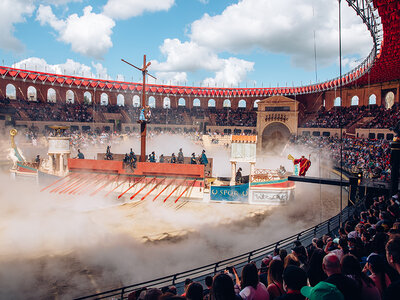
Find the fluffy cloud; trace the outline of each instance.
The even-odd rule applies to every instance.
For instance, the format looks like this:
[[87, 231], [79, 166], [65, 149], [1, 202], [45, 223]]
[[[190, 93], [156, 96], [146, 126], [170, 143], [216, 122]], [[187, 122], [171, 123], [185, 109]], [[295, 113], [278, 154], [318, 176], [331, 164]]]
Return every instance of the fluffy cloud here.
[[75, 14], [70, 15], [66, 20], [61, 20], [56, 17], [49, 6], [40, 5], [37, 14], [37, 20], [43, 25], [48, 24], [59, 33], [58, 39], [61, 41], [71, 45], [71, 49], [75, 52], [98, 59], [102, 58], [107, 51], [113, 45], [111, 39], [112, 29], [115, 25], [115, 22], [110, 18], [102, 14], [97, 14], [92, 12], [92, 7], [88, 6], [84, 8], [82, 17]]
[[82, 0], [43, 0], [42, 2], [49, 4], [58, 5], [62, 5], [72, 2], [82, 2]]
[[23, 60], [14, 64], [12, 67], [16, 68], [33, 70], [40, 72], [45, 72], [57, 74], [66, 75], [89, 77], [97, 78], [110, 79], [110, 77], [107, 73], [107, 69], [103, 65], [99, 63], [92, 63], [92, 67], [82, 64], [71, 59], [67, 59], [65, 63], [57, 64], [48, 64], [45, 59], [35, 57], [31, 57]]
[[168, 11], [174, 4], [175, 0], [120, 0], [109, 0], [104, 7], [104, 13], [114, 19], [127, 19], [138, 16], [146, 12]]
[[[220, 15], [212, 16], [206, 14], [200, 19], [192, 23], [190, 36], [191, 40], [199, 45], [212, 49], [217, 52], [227, 51], [233, 53], [246, 53], [255, 49], [261, 49], [267, 52], [290, 55], [294, 65], [306, 68], [312, 68], [314, 61], [314, 48], [313, 31], [316, 30], [316, 44], [319, 63], [325, 65], [333, 62], [337, 56], [338, 50], [338, 16], [337, 1], [329, 0], [302, 2], [294, 0], [268, 1], [260, 0], [243, 0], [226, 8]], [[343, 4], [342, 32], [343, 54], [355, 54], [366, 57], [371, 48], [371, 39], [366, 27], [352, 9]]]
[[14, 25], [25, 21], [25, 16], [30, 16], [33, 12], [35, 8], [33, 4], [34, 0], [0, 0], [0, 48], [7, 49], [5, 50], [21, 51], [24, 49], [23, 45], [14, 35], [15, 28]]
[[213, 72], [216, 74], [215, 78], [208, 78], [202, 83], [206, 85], [235, 85], [245, 79], [247, 73], [253, 70], [254, 63], [232, 57], [227, 59], [219, 58], [216, 53], [206, 47], [200, 46], [193, 42], [182, 42], [177, 39], [166, 39], [160, 47], [160, 51], [166, 58], [165, 62], [152, 61], [151, 70], [154, 70], [159, 80], [171, 81], [173, 83], [187, 81], [187, 72], [194, 72], [202, 70]]

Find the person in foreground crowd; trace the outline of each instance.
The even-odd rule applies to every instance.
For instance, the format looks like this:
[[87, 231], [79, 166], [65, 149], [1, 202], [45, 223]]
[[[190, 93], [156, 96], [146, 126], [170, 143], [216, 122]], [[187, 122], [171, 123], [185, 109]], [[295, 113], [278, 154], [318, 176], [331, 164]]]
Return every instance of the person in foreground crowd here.
[[397, 273], [397, 280], [393, 282], [389, 285], [387, 289], [384, 293], [383, 300], [392, 300], [399, 299], [400, 295], [400, 236], [397, 236], [387, 242], [386, 247], [386, 257], [389, 264], [394, 268]]
[[304, 270], [297, 266], [290, 265], [286, 267], [283, 273], [283, 286], [286, 293], [279, 297], [275, 299], [280, 300], [304, 300], [306, 297], [302, 296], [300, 291], [302, 287], [307, 285], [307, 276]]
[[241, 287], [242, 289], [239, 294], [243, 300], [269, 300], [269, 294], [265, 285], [260, 282], [259, 281], [258, 271], [256, 266], [254, 263], [250, 263], [245, 265], [242, 271], [241, 282]]
[[335, 285], [322, 281], [321, 281], [314, 287], [305, 286], [301, 288], [301, 294], [306, 297], [310, 300], [344, 300], [344, 298], [341, 292], [337, 289]]

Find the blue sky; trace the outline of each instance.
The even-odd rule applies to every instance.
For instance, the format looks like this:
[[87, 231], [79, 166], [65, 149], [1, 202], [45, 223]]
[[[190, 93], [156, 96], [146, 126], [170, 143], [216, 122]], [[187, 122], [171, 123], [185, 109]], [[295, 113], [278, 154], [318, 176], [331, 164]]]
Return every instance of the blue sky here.
[[[158, 78], [156, 83], [202, 86], [247, 87], [289, 86], [316, 82], [315, 61], [317, 65], [318, 82], [336, 77], [339, 73], [338, 60], [338, 39], [337, 0], [247, 0], [237, 1], [213, 0], [2, 0], [0, 4], [0, 62], [4, 65], [58, 73], [72, 74], [129, 81], [140, 81], [141, 73], [119, 61], [123, 58], [137, 65], [142, 65], [143, 53], [152, 63], [149, 71]], [[355, 12], [342, 1], [343, 19], [343, 36], [344, 72], [356, 66], [358, 60], [366, 57], [372, 47], [372, 40], [365, 26]], [[314, 59], [314, 31], [317, 61]]]

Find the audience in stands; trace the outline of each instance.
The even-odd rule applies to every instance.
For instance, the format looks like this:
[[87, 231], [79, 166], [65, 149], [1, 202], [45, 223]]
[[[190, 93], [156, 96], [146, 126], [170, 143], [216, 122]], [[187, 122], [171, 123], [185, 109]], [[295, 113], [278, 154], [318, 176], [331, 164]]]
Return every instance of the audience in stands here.
[[[185, 292], [180, 299], [199, 300], [266, 300], [270, 299], [289, 300], [305, 299], [318, 300], [344, 299], [349, 300], [390, 300], [399, 298], [400, 284], [400, 205], [398, 195], [394, 195], [391, 199], [387, 199], [383, 196], [373, 198], [357, 208], [354, 213], [342, 226], [336, 236], [325, 236], [313, 239], [312, 244], [305, 248], [299, 241], [295, 243], [291, 253], [285, 257], [285, 266], [279, 253], [281, 249], [275, 249], [276, 256], [269, 255], [261, 260], [260, 270], [254, 262], [247, 264], [243, 267], [239, 284], [239, 290], [235, 290], [235, 276], [231, 276], [227, 271], [215, 274], [214, 278], [208, 276], [205, 280], [205, 290], [199, 282], [194, 282], [190, 279], [185, 280]], [[153, 295], [161, 295], [158, 300], [177, 300], [175, 294], [170, 291], [170, 287], [165, 287], [156, 292], [151, 289], [146, 291], [142, 299], [152, 299]], [[267, 268], [267, 285], [261, 282]], [[131, 299], [138, 299], [140, 291], [135, 291]]]

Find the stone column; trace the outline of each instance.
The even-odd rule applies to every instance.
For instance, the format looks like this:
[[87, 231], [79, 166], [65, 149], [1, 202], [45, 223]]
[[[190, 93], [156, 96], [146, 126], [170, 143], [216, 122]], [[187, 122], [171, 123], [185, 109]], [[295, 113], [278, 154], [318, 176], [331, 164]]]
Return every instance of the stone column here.
[[255, 162], [251, 162], [250, 165], [250, 169], [249, 182], [251, 182], [252, 176], [253, 174], [254, 176], [255, 166]]
[[231, 176], [230, 185], [232, 186], [236, 184], [235, 180], [236, 170], [236, 163], [235, 161], [231, 161]]

